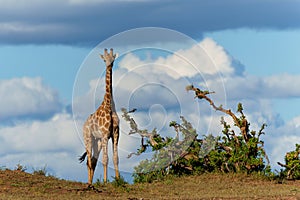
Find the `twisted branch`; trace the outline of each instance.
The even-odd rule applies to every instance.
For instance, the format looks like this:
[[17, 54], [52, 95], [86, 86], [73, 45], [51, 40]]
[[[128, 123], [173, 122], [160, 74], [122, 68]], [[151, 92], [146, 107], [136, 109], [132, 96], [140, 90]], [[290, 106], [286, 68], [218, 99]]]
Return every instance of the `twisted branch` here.
[[149, 138], [149, 141], [152, 146], [156, 146], [158, 144], [154, 139], [154, 138], [157, 134], [156, 129], [153, 129], [151, 133], [150, 133], [146, 130], [140, 130], [138, 127], [138, 126], [134, 120], [128, 113], [131, 113], [136, 111], [136, 109], [134, 109], [130, 111], [128, 111], [124, 108], [121, 109], [121, 110], [123, 113], [122, 117], [126, 120], [125, 121], [129, 122], [129, 124], [131, 129], [129, 133], [129, 135], [138, 133], [142, 138], [145, 137]]
[[191, 90], [195, 92], [195, 98], [204, 99], [210, 103], [210, 104], [215, 110], [220, 111], [227, 114], [231, 116], [236, 126], [240, 129], [243, 136], [246, 142], [249, 140], [248, 131], [248, 123], [242, 111], [243, 110], [239, 108], [240, 113], [242, 114], [243, 119], [241, 122], [239, 119], [230, 109], [224, 109], [221, 105], [217, 107], [212, 100], [206, 95], [214, 93], [216, 92], [211, 92], [207, 90], [205, 90], [203, 91], [198, 88], [196, 88], [192, 85], [190, 85], [186, 87], [187, 92], [188, 91]]

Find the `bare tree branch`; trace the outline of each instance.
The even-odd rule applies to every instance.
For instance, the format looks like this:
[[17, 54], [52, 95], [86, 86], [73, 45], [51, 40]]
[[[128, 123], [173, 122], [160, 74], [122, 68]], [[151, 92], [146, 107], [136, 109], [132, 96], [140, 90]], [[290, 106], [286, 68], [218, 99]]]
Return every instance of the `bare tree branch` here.
[[121, 109], [121, 110], [123, 113], [122, 117], [129, 123], [131, 130], [130, 129], [129, 135], [138, 133], [141, 137], [145, 137], [149, 138], [149, 140], [152, 146], [156, 146], [158, 144], [154, 139], [154, 138], [157, 134], [156, 129], [152, 129], [154, 130], [150, 133], [146, 130], [140, 130], [138, 127], [138, 126], [132, 117], [130, 117], [128, 113], [131, 113], [136, 111], [136, 109], [134, 109], [130, 111], [128, 111], [124, 108]]
[[214, 93], [216, 92], [211, 92], [206, 90], [204, 91], [203, 91], [198, 88], [196, 88], [192, 85], [189, 86], [187, 86], [186, 89], [187, 91], [191, 90], [195, 92], [195, 98], [204, 99], [210, 103], [210, 104], [215, 110], [220, 111], [227, 114], [231, 116], [236, 126], [240, 129], [243, 136], [246, 142], [249, 140], [248, 131], [248, 123], [244, 115], [243, 114], [242, 109], [238, 109], [242, 115], [243, 116], [243, 120], [240, 122], [239, 118], [229, 109], [224, 109], [221, 105], [217, 107], [212, 100], [206, 95]]

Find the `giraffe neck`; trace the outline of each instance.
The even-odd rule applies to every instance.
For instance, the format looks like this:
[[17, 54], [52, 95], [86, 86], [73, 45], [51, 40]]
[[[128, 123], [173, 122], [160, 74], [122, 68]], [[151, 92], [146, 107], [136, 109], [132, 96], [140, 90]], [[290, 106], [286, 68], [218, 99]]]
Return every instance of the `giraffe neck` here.
[[112, 64], [106, 67], [106, 80], [105, 78], [106, 88], [105, 93], [104, 100], [103, 102], [107, 104], [111, 105], [112, 101]]

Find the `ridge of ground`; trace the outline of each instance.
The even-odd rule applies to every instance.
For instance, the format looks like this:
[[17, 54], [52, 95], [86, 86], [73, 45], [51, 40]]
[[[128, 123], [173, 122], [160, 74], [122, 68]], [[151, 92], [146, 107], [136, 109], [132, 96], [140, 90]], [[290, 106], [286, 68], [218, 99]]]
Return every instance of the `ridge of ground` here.
[[300, 181], [285, 181], [278, 183], [278, 181], [270, 181], [265, 178], [240, 174], [206, 174], [194, 176], [172, 177], [165, 180], [151, 183], [129, 184], [122, 185], [118, 187], [111, 183], [103, 184], [96, 184], [92, 187], [88, 188], [86, 183], [62, 180], [55, 177], [36, 174], [32, 174], [17, 170], [4, 169], [6, 170], [0, 170], [0, 199], [31, 199], [87, 199], [91, 200], [96, 199], [122, 199], [135, 200], [158, 199], [300, 199]]

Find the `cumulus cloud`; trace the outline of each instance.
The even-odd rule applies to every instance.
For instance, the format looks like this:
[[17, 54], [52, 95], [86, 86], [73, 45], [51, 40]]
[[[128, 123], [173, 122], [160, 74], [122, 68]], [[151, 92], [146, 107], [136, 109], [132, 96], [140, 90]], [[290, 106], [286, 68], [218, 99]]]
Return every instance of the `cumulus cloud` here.
[[[200, 74], [201, 75], [217, 76], [222, 74], [228, 76], [235, 74], [240, 74], [244, 71], [244, 66], [240, 64], [239, 65], [235, 64], [238, 63], [225, 51], [223, 47], [217, 44], [213, 39], [209, 38], [205, 38], [199, 43], [194, 45], [188, 49], [180, 49], [169, 55], [165, 57], [159, 57], [156, 59], [151, 59], [141, 60], [138, 56], [131, 53], [125, 55], [123, 59], [119, 62], [119, 66], [128, 70], [128, 71], [139, 70], [137, 69], [143, 67], [143, 74], [154, 74], [161, 75], [166, 74], [173, 78], [178, 79], [182, 77], [188, 77], [190, 78]], [[146, 69], [149, 73], [145, 72]]]
[[77, 149], [79, 136], [76, 134], [72, 118], [69, 114], [55, 114], [50, 120], [44, 121], [36, 121], [20, 123], [15, 126], [11, 127], [4, 127], [0, 129], [1, 141], [2, 142], [1, 149], [1, 154], [14, 153], [23, 152], [21, 153], [46, 152], [57, 151], [57, 152], [69, 149]]
[[277, 127], [272, 127], [267, 128], [268, 132], [265, 137], [267, 152], [270, 157], [271, 157], [271, 161], [272, 165], [278, 169], [280, 167], [275, 163], [280, 162], [284, 163], [284, 157], [287, 152], [295, 150], [295, 143], [300, 144], [300, 116], [297, 116], [292, 119], [281, 126]]
[[148, 59], [143, 61], [136, 55], [129, 53], [120, 61], [119, 66], [128, 70], [132, 71], [140, 67], [144, 67], [142, 71], [146, 70], [158, 75], [167, 74], [171, 77], [177, 79], [181, 77], [192, 77], [197, 74], [206, 75], [213, 75], [226, 74], [227, 76], [234, 73], [235, 69], [234, 67], [241, 67], [240, 71], [243, 70], [243, 66], [232, 66], [233, 62], [233, 58], [225, 52], [225, 50], [214, 41], [210, 38], [205, 38], [204, 40], [188, 49], [181, 49], [177, 51], [172, 54], [165, 57], [160, 57], [156, 60]]
[[[67, 113], [62, 112], [62, 104], [56, 91], [44, 84], [41, 78], [33, 78], [25, 77], [0, 81], [0, 93], [1, 97], [0, 112], [0, 118], [1, 122], [0, 131], [0, 148], [1, 166], [14, 169], [18, 163], [26, 166], [29, 171], [33, 170], [30, 168], [40, 169], [46, 166], [49, 173], [65, 178], [85, 181], [81, 178], [86, 176], [83, 170], [81, 175], [79, 169], [83, 167], [78, 164], [77, 158], [84, 150], [79, 133], [76, 131], [72, 115]], [[79, 177], [74, 176], [75, 172], [79, 172]], [[5, 122], [13, 122], [8, 124]]]
[[264, 80], [267, 90], [267, 95], [276, 98], [285, 98], [296, 97], [300, 97], [300, 92], [298, 86], [300, 83], [300, 75], [294, 74], [288, 74], [283, 74], [275, 75], [265, 78]]
[[201, 33], [208, 31], [214, 31], [227, 29], [246, 28], [279, 28], [283, 29], [288, 28], [299, 28], [299, 1], [292, 0], [268, 2], [256, 0], [249, 0], [245, 1], [231, 0], [224, 2], [213, 3], [209, 0], [201, 1], [192, 0], [187, 2], [178, 0], [174, 1], [122, 0], [109, 1], [103, 0], [94, 0], [84, 1], [80, 0], [52, 1], [42, 1], [31, 0], [28, 4], [28, 1], [14, 1], [2, 0], [0, 11], [0, 43], [18, 44], [31, 43], [38, 44], [42, 43], [79, 44], [90, 44], [94, 45], [110, 36], [135, 27], [155, 26], [168, 28], [180, 31], [194, 37], [201, 37]]
[[26, 77], [22, 78], [15, 78], [7, 80], [0, 80], [0, 94], [1, 98], [0, 111], [0, 120], [11, 120], [24, 117], [31, 118], [40, 117], [48, 117], [62, 108], [62, 104], [56, 91], [47, 86], [43, 83], [41, 78], [31, 78]]
[[[259, 99], [277, 99], [298, 98], [300, 97], [300, 93], [296, 86], [300, 84], [300, 75], [296, 74], [280, 74], [269, 76], [263, 77], [259, 77], [247, 74], [242, 76], [224, 76], [220, 79], [206, 79], [206, 85], [212, 90], [217, 92], [222, 92], [224, 89], [227, 95], [227, 100], [236, 100]], [[224, 85], [224, 88], [217, 87], [219, 85]]]
[[84, 151], [84, 147], [81, 140], [81, 135], [78, 135], [75, 129], [73, 119], [71, 115], [66, 113], [58, 113], [48, 120], [44, 121], [26, 121], [20, 122], [14, 126], [4, 127], [0, 128], [0, 149], [1, 165], [6, 167], [13, 168], [19, 163], [26, 166], [30, 172], [31, 168], [39, 169], [46, 166], [50, 173], [65, 178], [76, 180], [85, 176], [84, 170], [80, 171], [81, 168], [86, 167], [83, 165], [79, 165], [77, 158]]

